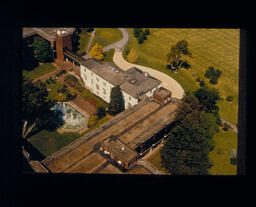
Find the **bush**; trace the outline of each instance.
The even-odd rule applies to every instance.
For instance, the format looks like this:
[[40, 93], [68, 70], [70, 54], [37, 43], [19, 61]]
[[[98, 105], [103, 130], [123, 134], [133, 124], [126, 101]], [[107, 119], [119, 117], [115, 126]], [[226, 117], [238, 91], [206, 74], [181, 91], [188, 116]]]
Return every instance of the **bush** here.
[[106, 114], [105, 107], [101, 105], [100, 105], [98, 106], [97, 107], [97, 115], [99, 118], [99, 119], [103, 118]]
[[166, 69], [171, 69], [171, 65], [166, 65]]
[[231, 157], [230, 159], [230, 163], [234, 165], [237, 165], [237, 157]]
[[229, 131], [227, 130], [231, 127], [226, 123], [225, 122], [222, 129], [225, 131]]
[[144, 34], [146, 35], [150, 35], [150, 30], [149, 29], [145, 29]]
[[198, 82], [200, 82], [201, 81], [199, 77], [195, 80]]
[[98, 116], [96, 115], [91, 115], [88, 121], [88, 128], [95, 126], [98, 120]]
[[67, 94], [67, 96], [68, 100], [72, 100], [76, 98], [77, 94], [73, 91], [69, 91], [71, 92]]
[[212, 76], [210, 80], [210, 83], [213, 84], [217, 84], [218, 80], [219, 79], [215, 76]]
[[233, 96], [229, 96], [225, 99], [227, 99], [227, 101], [232, 101], [233, 100]]
[[200, 87], [202, 87], [206, 84], [205, 83], [202, 79], [200, 82]]
[[47, 79], [46, 82], [47, 85], [51, 84], [50, 83], [49, 79]]

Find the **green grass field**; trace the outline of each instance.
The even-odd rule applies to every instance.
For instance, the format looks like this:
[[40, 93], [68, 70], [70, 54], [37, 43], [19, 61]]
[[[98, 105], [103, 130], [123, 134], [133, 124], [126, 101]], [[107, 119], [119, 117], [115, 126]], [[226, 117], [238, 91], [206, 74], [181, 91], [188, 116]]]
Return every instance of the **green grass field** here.
[[237, 136], [235, 132], [229, 130], [229, 131], [226, 132], [221, 130], [213, 136], [213, 140], [214, 140], [216, 144], [214, 150], [210, 152], [209, 157], [213, 165], [211, 169], [209, 170], [210, 174], [215, 175], [236, 175], [236, 165], [234, 165], [230, 164], [230, 160], [231, 156], [230, 157], [230, 153], [234, 148], [237, 152]]
[[114, 48], [112, 49], [108, 50], [110, 51], [104, 52], [105, 56], [103, 62], [110, 62], [115, 63], [113, 62], [113, 58], [115, 50]]
[[[107, 46], [107, 45], [118, 41], [122, 39], [122, 34], [120, 30], [116, 28], [96, 28], [95, 36], [101, 38], [99, 39], [95, 38], [93, 39], [91, 47], [92, 47], [97, 43], [103, 46], [103, 47]], [[106, 41], [99, 40], [102, 39]]]
[[23, 71], [23, 75], [28, 77], [33, 80], [40, 77], [57, 69], [53, 64], [49, 63], [44, 63], [42, 64], [30, 71], [24, 70]]
[[155, 152], [148, 158], [149, 163], [150, 162], [156, 167], [163, 172], [167, 174], [169, 174], [169, 172], [163, 167], [161, 163], [161, 159], [160, 150], [159, 150]]
[[106, 116], [101, 119], [97, 121], [96, 125], [90, 128], [83, 133], [82, 134], [74, 133], [67, 133], [59, 134], [59, 133], [55, 131], [51, 131], [43, 130], [36, 134], [30, 137], [29, 138], [29, 142], [46, 157], [50, 156], [51, 155], [59, 150], [65, 146], [66, 146], [80, 137], [84, 135], [90, 131], [98, 127], [110, 119], [110, 118]]
[[[236, 124], [237, 122], [238, 108], [238, 85], [239, 63], [239, 29], [162, 29], [158, 28], [150, 29], [150, 34], [144, 42], [143, 44], [138, 44], [133, 35], [133, 31], [132, 27], [127, 29], [130, 34], [130, 39], [127, 46], [128, 50], [133, 47], [139, 56], [138, 64], [147, 66], [161, 71], [171, 76], [179, 82], [185, 91], [193, 91], [199, 88], [199, 83], [195, 81], [197, 77], [199, 77], [204, 80], [207, 85], [218, 88], [224, 100], [219, 102], [218, 104], [220, 108], [220, 116], [230, 122]], [[166, 56], [171, 46], [176, 44], [179, 41], [184, 39], [187, 41], [192, 54], [192, 58], [187, 58], [192, 67], [192, 70], [181, 69], [176, 75], [166, 69]], [[204, 78], [204, 72], [209, 66], [212, 66], [216, 69], [222, 70], [222, 74], [217, 85], [210, 84], [208, 79]], [[227, 102], [225, 98], [230, 95], [235, 99], [231, 102]], [[124, 56], [126, 59], [125, 51], [124, 49]]]
[[85, 53], [90, 39], [91, 33], [89, 33], [84, 31], [83, 30], [80, 34], [79, 44], [77, 54], [82, 55], [80, 54]]

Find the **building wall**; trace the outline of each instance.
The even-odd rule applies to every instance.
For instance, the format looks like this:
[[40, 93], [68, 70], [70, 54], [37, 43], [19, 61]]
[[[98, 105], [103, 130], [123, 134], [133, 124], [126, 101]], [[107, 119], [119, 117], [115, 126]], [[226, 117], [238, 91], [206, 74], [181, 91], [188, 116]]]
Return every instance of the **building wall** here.
[[[81, 73], [81, 76], [86, 86], [92, 89], [94, 94], [100, 97], [105, 101], [108, 103], [110, 102], [110, 97], [111, 89], [115, 86], [110, 83], [99, 76], [92, 72], [84, 66], [82, 64], [80, 69]], [[127, 92], [122, 91], [123, 96], [125, 104], [125, 109], [127, 109], [137, 104], [138, 102], [138, 98], [135, 98], [126, 93]], [[158, 86], [147, 92], [146, 94], [148, 97], [152, 97], [155, 90], [161, 86], [159, 84]]]

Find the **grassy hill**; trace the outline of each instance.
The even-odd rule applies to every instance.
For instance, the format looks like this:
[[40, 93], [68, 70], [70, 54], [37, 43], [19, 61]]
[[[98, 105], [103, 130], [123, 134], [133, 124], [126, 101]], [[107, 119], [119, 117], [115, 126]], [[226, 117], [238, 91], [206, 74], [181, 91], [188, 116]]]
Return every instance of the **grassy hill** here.
[[[174, 29], [156, 28], [150, 29], [150, 34], [144, 42], [143, 44], [138, 44], [133, 35], [133, 31], [132, 27], [127, 29], [130, 34], [130, 39], [127, 46], [127, 49], [134, 48], [139, 56], [138, 64], [147, 66], [161, 71], [171, 76], [179, 82], [185, 91], [193, 91], [199, 88], [199, 84], [196, 80], [198, 76], [205, 81], [205, 83], [211, 87], [216, 87], [219, 91], [224, 100], [219, 102], [218, 104], [220, 108], [220, 116], [231, 123], [237, 124], [238, 106], [238, 85], [239, 63], [239, 29]], [[169, 51], [171, 46], [183, 39], [187, 41], [192, 54], [192, 58], [187, 59], [193, 68], [190, 70], [181, 69], [177, 74], [175, 74], [166, 69], [166, 56]], [[204, 72], [209, 66], [212, 66], [216, 69], [220, 69], [222, 73], [217, 85], [210, 84], [208, 79], [204, 78]], [[225, 98], [230, 95], [234, 98], [232, 102], [228, 102]], [[124, 52], [124, 56], [126, 59], [125, 50]]]

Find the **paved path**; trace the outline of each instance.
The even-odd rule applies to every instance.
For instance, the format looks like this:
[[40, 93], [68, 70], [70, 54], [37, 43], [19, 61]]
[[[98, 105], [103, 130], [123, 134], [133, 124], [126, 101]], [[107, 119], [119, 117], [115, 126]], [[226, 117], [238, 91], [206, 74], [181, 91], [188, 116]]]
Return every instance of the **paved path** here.
[[88, 53], [84, 56], [83, 57], [83, 58], [88, 59], [90, 57], [89, 52], [89, 51], [91, 47], [92, 42], [94, 38], [96, 30], [96, 28], [94, 28], [94, 30], [91, 34], [89, 42], [87, 46], [86, 53]]
[[236, 126], [237, 125], [232, 124], [229, 122], [221, 118], [221, 121], [227, 124], [231, 127], [231, 131], [232, 129], [236, 134], [238, 131], [238, 130]]
[[124, 70], [127, 70], [132, 67], [136, 67], [142, 70], [147, 72], [152, 76], [156, 78], [162, 82], [161, 85], [166, 88], [172, 92], [172, 97], [175, 98], [181, 99], [182, 98], [184, 94], [184, 90], [178, 82], [168, 75], [157, 70], [148, 67], [130, 63], [125, 60], [122, 55], [122, 52], [129, 39], [129, 33], [123, 28], [119, 28], [123, 35], [123, 39], [104, 48], [103, 50], [107, 51], [108, 50], [115, 47], [115, 51], [113, 59], [114, 63], [119, 67]]

